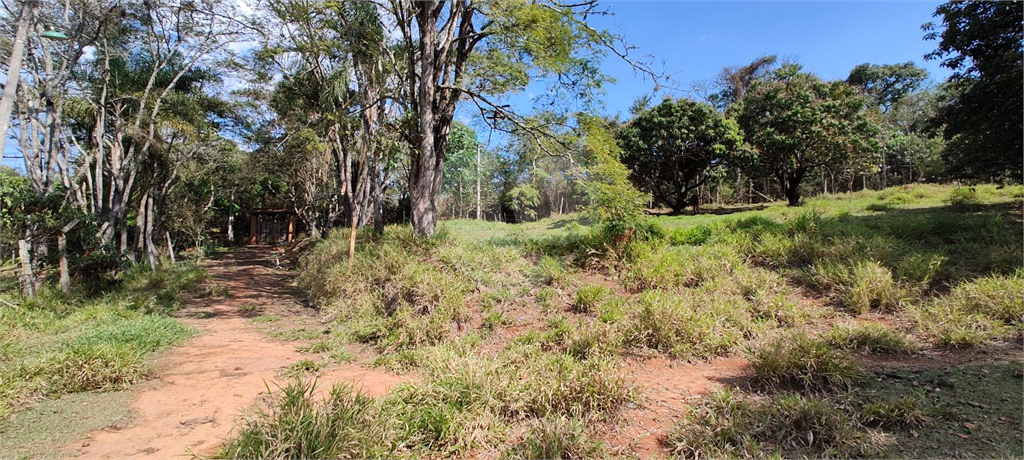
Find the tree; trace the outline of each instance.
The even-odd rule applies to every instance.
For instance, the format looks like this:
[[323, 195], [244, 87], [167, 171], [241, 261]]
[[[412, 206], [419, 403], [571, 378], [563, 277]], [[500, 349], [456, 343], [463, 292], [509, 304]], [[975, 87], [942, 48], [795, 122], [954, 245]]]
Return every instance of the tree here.
[[631, 169], [630, 178], [639, 189], [652, 194], [656, 201], [680, 212], [690, 204], [690, 192], [701, 186], [711, 177], [713, 170], [721, 167], [739, 151], [742, 141], [737, 124], [716, 111], [711, 105], [688, 100], [676, 100], [666, 99], [662, 103], [639, 114], [618, 132], [619, 144], [623, 150], [622, 162]]
[[912, 62], [907, 63], [880, 65], [867, 63], [861, 64], [852, 69], [846, 81], [850, 85], [860, 88], [866, 93], [872, 102], [882, 107], [883, 111], [887, 111], [907, 95], [916, 91], [928, 77], [928, 73], [925, 69], [918, 67]]
[[776, 67], [778, 60], [777, 55], [761, 55], [750, 63], [744, 66], [722, 68], [713, 85], [720, 88], [719, 92], [711, 95], [708, 100], [717, 107], [723, 109], [741, 100], [749, 87], [752, 83]]
[[461, 218], [468, 218], [470, 208], [475, 209], [477, 170], [476, 162], [479, 144], [476, 138], [476, 133], [469, 127], [456, 121], [453, 125], [450, 140], [448, 160], [445, 164], [445, 178], [443, 186], [443, 192], [448, 198], [447, 207], [452, 210], [452, 215]]
[[948, 80], [955, 96], [935, 115], [934, 124], [944, 126], [944, 137], [948, 142], [944, 156], [952, 174], [963, 177], [1005, 176], [1019, 182], [1024, 171], [1024, 161], [1021, 154], [1024, 148], [1024, 90], [1021, 83], [1024, 79], [1024, 48], [1021, 18], [1024, 14], [1024, 2], [977, 2], [951, 1], [938, 7], [934, 16], [941, 16], [945, 29], [936, 33], [932, 24], [924, 24], [927, 40], [939, 39], [938, 48], [924, 57], [928, 59], [942, 59], [941, 65], [954, 71]]
[[428, 1], [390, 0], [386, 7], [400, 32], [406, 61], [405, 96], [407, 107], [416, 114], [416, 126], [409, 137], [413, 148], [411, 154], [410, 195], [412, 224], [416, 235], [428, 235], [434, 232], [437, 220], [436, 201], [441, 190], [443, 169], [454, 112], [459, 101], [469, 99], [481, 109], [500, 115], [518, 129], [542, 130], [543, 126], [533, 125], [492, 99], [512, 91], [522, 91], [533, 79], [544, 78], [555, 83], [549, 97], [551, 102], [569, 99], [588, 102], [604, 79], [594, 63], [610, 49], [626, 59], [626, 53], [614, 47], [615, 36], [594, 29], [586, 24], [587, 15], [595, 12], [596, 0], [565, 4], [556, 0], [537, 2], [518, 0], [489, 2], [464, 0]]
[[587, 211], [591, 218], [602, 226], [604, 234], [616, 238], [625, 236], [624, 243], [628, 244], [629, 240], [644, 216], [644, 207], [650, 195], [636, 189], [629, 180], [629, 170], [620, 160], [621, 152], [610, 129], [610, 122], [586, 115], [580, 117], [582, 136], [579, 147], [583, 152], [588, 165], [583, 172], [582, 186], [590, 201]]
[[811, 74], [802, 72], [799, 65], [787, 65], [773, 72], [753, 84], [735, 111], [739, 124], [755, 154], [752, 162], [747, 167], [750, 172], [770, 175], [776, 179], [791, 206], [798, 206], [800, 198], [799, 185], [808, 172], [818, 167], [859, 167], [865, 164], [877, 164], [873, 158], [878, 149], [878, 128], [865, 114], [866, 102], [857, 90], [841, 82], [826, 83]]

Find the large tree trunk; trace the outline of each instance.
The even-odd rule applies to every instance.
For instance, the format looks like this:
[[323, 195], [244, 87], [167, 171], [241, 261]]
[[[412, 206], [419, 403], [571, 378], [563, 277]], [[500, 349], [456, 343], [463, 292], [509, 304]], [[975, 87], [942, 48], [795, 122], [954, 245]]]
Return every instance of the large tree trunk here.
[[434, 102], [437, 83], [435, 72], [436, 28], [436, 18], [433, 13], [436, 1], [425, 1], [417, 4], [417, 18], [420, 40], [420, 69], [418, 103], [419, 123], [418, 128], [418, 154], [414, 155], [410, 181], [410, 194], [412, 226], [415, 234], [421, 236], [432, 235], [435, 231], [437, 219], [436, 210], [436, 196], [433, 192], [438, 158], [435, 149], [435, 111]]
[[782, 188], [787, 199], [789, 206], [799, 206], [800, 197], [799, 186], [806, 172], [806, 168], [799, 168], [793, 172], [780, 177], [780, 185]]

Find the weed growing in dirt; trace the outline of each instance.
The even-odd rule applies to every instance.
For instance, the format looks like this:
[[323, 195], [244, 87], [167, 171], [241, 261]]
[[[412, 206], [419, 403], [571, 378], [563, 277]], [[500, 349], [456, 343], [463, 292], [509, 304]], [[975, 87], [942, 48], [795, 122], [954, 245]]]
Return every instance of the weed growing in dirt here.
[[281, 317], [276, 315], [261, 314], [261, 315], [250, 318], [249, 321], [253, 323], [269, 323], [281, 321]]
[[329, 351], [332, 349], [332, 345], [329, 341], [321, 340], [297, 347], [296, 350], [301, 353], [321, 353]]
[[308, 373], [315, 373], [321, 369], [323, 365], [319, 362], [311, 359], [302, 359], [286, 367], [283, 374], [292, 377], [298, 377]]

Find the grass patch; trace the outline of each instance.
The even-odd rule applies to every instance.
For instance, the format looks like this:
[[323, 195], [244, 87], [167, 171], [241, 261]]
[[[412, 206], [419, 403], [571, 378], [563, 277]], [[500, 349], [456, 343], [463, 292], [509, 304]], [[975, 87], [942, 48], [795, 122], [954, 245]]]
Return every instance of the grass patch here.
[[877, 455], [877, 447], [870, 437], [864, 433], [858, 419], [821, 396], [805, 396], [795, 393], [785, 393], [769, 399], [754, 398], [734, 390], [725, 389], [711, 395], [690, 409], [668, 435], [665, 442], [674, 457], [692, 459], [705, 458], [828, 457], [851, 458]]
[[313, 330], [303, 327], [299, 327], [278, 331], [274, 331], [270, 333], [271, 336], [280, 340], [288, 341], [315, 340], [324, 334], [320, 331]]
[[301, 353], [321, 353], [329, 351], [332, 349], [331, 343], [325, 340], [321, 340], [297, 347], [296, 350]]
[[624, 343], [628, 346], [644, 347], [661, 351], [680, 358], [711, 358], [724, 355], [736, 348], [744, 338], [752, 335], [757, 327], [749, 316], [744, 299], [731, 296], [716, 294], [713, 289], [708, 291], [691, 290], [676, 294], [660, 291], [645, 292], [637, 297], [637, 304], [627, 320], [628, 325], [624, 335]]
[[891, 329], [885, 325], [869, 323], [858, 325], [837, 325], [827, 334], [826, 339], [829, 344], [837, 349], [874, 354], [899, 355], [906, 355], [917, 351], [918, 346], [914, 339], [908, 335]]
[[17, 458], [70, 458], [73, 454], [62, 449], [73, 442], [85, 438], [90, 432], [112, 426], [124, 426], [130, 415], [130, 405], [133, 395], [129, 392], [85, 392], [66, 395], [56, 399], [41, 401], [3, 423], [3, 441], [0, 445], [0, 457], [12, 459]]
[[322, 364], [312, 359], [302, 359], [286, 367], [283, 373], [287, 376], [294, 377], [298, 377], [308, 373], [316, 373], [322, 368]]
[[274, 315], [263, 314], [249, 319], [250, 323], [267, 323], [278, 322], [282, 319], [280, 316]]
[[20, 306], [1, 305], [0, 313], [4, 326], [0, 331], [0, 417], [5, 418], [13, 412], [29, 406], [31, 401], [42, 398], [87, 391], [102, 391], [125, 388], [143, 378], [148, 369], [146, 360], [151, 352], [167, 348], [192, 335], [194, 331], [176, 320], [154, 312], [178, 310], [179, 293], [166, 292], [190, 281], [205, 277], [195, 266], [183, 265], [168, 272], [133, 273], [119, 291], [109, 293], [100, 298], [86, 299], [70, 298], [46, 289], [34, 298], [7, 298]]
[[589, 286], [584, 286], [577, 289], [572, 306], [572, 311], [576, 313], [590, 313], [596, 310], [603, 300], [613, 294], [606, 287], [598, 285], [593, 285]]
[[919, 330], [942, 347], [956, 349], [973, 348], [994, 339], [1011, 337], [1019, 334], [1024, 312], [1024, 277], [1018, 272], [1012, 276], [996, 275], [962, 283], [948, 294], [913, 308], [910, 312]]
[[528, 430], [523, 436], [523, 440], [512, 447], [506, 455], [507, 458], [518, 459], [572, 459], [595, 458], [608, 458], [608, 453], [603, 443], [588, 434], [586, 423], [581, 420], [554, 416], [540, 419], [530, 425]]
[[306, 383], [300, 379], [274, 393], [270, 411], [257, 410], [245, 417], [236, 437], [227, 442], [217, 458], [257, 458], [280, 459], [305, 458], [371, 458], [390, 457], [394, 451], [384, 441], [385, 426], [379, 421], [372, 399], [345, 386], [334, 386], [328, 397], [319, 403], [314, 399], [315, 383]]
[[753, 372], [753, 382], [760, 387], [769, 390], [793, 390], [826, 393], [850, 389], [860, 379], [861, 375], [847, 355], [832, 348], [827, 341], [809, 337], [801, 332], [777, 338], [753, 349], [750, 356], [751, 368]]

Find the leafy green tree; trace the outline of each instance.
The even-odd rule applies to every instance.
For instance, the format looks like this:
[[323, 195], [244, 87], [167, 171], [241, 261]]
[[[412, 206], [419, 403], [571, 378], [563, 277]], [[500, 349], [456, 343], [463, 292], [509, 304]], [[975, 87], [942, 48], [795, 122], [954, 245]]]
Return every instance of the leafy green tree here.
[[538, 1], [398, 1], [388, 2], [389, 22], [397, 25], [404, 50], [407, 88], [404, 92], [406, 103], [417, 116], [415, 128], [409, 137], [411, 145], [410, 195], [412, 224], [416, 235], [428, 235], [434, 232], [437, 219], [436, 201], [441, 189], [443, 169], [454, 112], [459, 101], [469, 100], [482, 109], [500, 115], [518, 129], [541, 131], [545, 129], [514, 113], [494, 99], [508, 93], [521, 91], [538, 78], [553, 82], [552, 90], [542, 100], [558, 104], [570, 99], [587, 104], [606, 79], [595, 64], [610, 49], [615, 50], [616, 37], [608, 32], [594, 29], [587, 24], [587, 16], [596, 12], [596, 2], [563, 3], [556, 0]]
[[935, 32], [932, 24], [925, 24], [926, 39], [939, 39], [938, 48], [925, 56], [929, 59], [941, 59], [941, 65], [954, 71], [949, 80], [954, 97], [937, 112], [934, 122], [944, 127], [944, 137], [948, 143], [944, 155], [952, 174], [963, 177], [981, 177], [1002, 176], [1020, 182], [1024, 168], [1024, 161], [1021, 154], [1024, 148], [1024, 90], [1021, 83], [1024, 79], [1024, 33], [1021, 19], [1024, 14], [1024, 2], [952, 1], [938, 7], [934, 16], [942, 16], [943, 32]]
[[620, 161], [621, 151], [617, 144], [608, 124], [597, 118], [585, 116], [580, 118], [580, 124], [583, 135], [581, 146], [589, 165], [584, 172], [583, 187], [591, 202], [587, 211], [590, 216], [604, 227], [606, 234], [624, 234], [636, 228], [644, 216], [649, 195], [636, 189], [629, 180], [630, 170]]
[[842, 82], [825, 83], [810, 73], [801, 72], [799, 65], [789, 65], [778, 69], [752, 85], [742, 101], [735, 109], [738, 121], [755, 155], [747, 168], [750, 173], [766, 174], [775, 178], [791, 206], [798, 206], [800, 198], [800, 184], [809, 171], [822, 167], [859, 169], [868, 164], [876, 164], [878, 126], [865, 114], [866, 102], [857, 90]]
[[472, 128], [456, 121], [452, 126], [449, 143], [448, 160], [445, 165], [443, 193], [447, 198], [448, 206], [454, 215], [460, 218], [468, 217], [472, 208], [475, 212], [476, 203], [477, 167], [477, 151], [480, 145]]
[[517, 217], [517, 221], [522, 222], [529, 220], [535, 220], [537, 217], [536, 207], [540, 204], [540, 192], [528, 182], [514, 186], [507, 194], [507, 199], [510, 207], [515, 213]]
[[924, 69], [917, 66], [912, 62], [907, 63], [880, 65], [867, 63], [861, 64], [852, 69], [846, 81], [850, 85], [860, 88], [868, 95], [871, 101], [882, 107], [883, 111], [887, 111], [904, 97], [917, 90], [928, 77], [928, 72]]
[[678, 100], [667, 99], [658, 105], [640, 113], [618, 132], [619, 144], [623, 150], [622, 163], [631, 169], [630, 180], [641, 190], [652, 194], [656, 201], [680, 212], [691, 203], [690, 193], [712, 177], [714, 171], [733, 159], [743, 143], [736, 122], [725, 117], [710, 105], [682, 99]]

